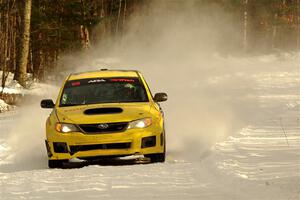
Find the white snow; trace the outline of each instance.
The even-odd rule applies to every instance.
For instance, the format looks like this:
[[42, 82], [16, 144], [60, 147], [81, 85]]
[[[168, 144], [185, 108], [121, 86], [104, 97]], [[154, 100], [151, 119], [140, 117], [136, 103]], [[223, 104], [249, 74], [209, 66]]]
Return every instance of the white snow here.
[[[44, 124], [49, 112], [39, 108], [39, 97], [33, 103], [19, 109], [18, 115], [6, 113], [0, 115], [0, 199], [8, 200], [13, 199], [125, 199], [194, 199], [223, 200], [241, 199], [246, 200], [300, 200], [300, 71], [299, 66], [300, 56], [285, 54], [279, 57], [274, 55], [246, 58], [241, 58], [216, 56], [211, 66], [217, 70], [206, 72], [204, 76], [195, 69], [184, 76], [193, 77], [188, 80], [180, 76], [182, 72], [172, 71], [169, 79], [158, 83], [152, 82], [152, 87], [156, 88], [160, 87], [167, 88], [170, 98], [164, 105], [167, 122], [167, 139], [168, 149], [167, 162], [162, 164], [128, 165], [108, 166], [94, 165], [72, 169], [47, 169], [47, 159], [43, 141], [44, 137]], [[54, 96], [58, 89], [54, 87], [41, 85], [37, 93], [43, 92], [44, 97]], [[155, 80], [158, 75], [155, 68], [142, 70], [149, 80]], [[196, 96], [197, 92], [202, 95]]]
[[9, 105], [5, 103], [1, 98], [0, 100], [0, 113], [6, 111], [10, 110], [9, 109]]
[[[5, 86], [4, 90], [0, 85], [0, 91], [2, 91], [2, 89], [4, 93], [13, 94], [18, 94], [22, 93], [23, 88], [17, 81], [13, 80], [13, 75], [14, 77], [13, 73], [9, 73], [6, 80]], [[4, 72], [0, 71], [0, 76], [2, 79], [2, 73]]]
[[[50, 84], [40, 83], [39, 83], [32, 80], [31, 79], [32, 74], [29, 74], [28, 72], [27, 76], [29, 80], [27, 81], [28, 87], [26, 89], [22, 86], [15, 80], [13, 80], [14, 75], [13, 73], [9, 73], [8, 78], [7, 76], [5, 87], [3, 91], [4, 93], [11, 94], [26, 94], [40, 96], [47, 95], [49, 91], [54, 90], [52, 89], [58, 87]], [[1, 92], [3, 88], [0, 85], [0, 90]], [[0, 71], [0, 78], [2, 75], [2, 71]]]

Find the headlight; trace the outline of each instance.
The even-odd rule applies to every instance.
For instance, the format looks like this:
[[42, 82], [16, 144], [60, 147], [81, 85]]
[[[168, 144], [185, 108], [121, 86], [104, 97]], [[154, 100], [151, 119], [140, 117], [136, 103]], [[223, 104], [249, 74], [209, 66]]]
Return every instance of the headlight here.
[[138, 128], [145, 128], [151, 125], [152, 123], [152, 119], [150, 118], [145, 118], [141, 119], [129, 122], [129, 124], [127, 128], [127, 129]]
[[57, 131], [63, 133], [75, 132], [79, 132], [80, 131], [76, 126], [72, 124], [58, 123], [57, 123], [55, 128], [56, 130]]

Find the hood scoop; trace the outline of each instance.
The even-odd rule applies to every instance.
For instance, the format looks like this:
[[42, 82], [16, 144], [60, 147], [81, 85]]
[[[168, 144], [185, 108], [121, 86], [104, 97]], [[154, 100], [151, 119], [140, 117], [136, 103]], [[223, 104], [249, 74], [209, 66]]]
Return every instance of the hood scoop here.
[[84, 111], [84, 114], [89, 115], [94, 115], [109, 114], [113, 114], [122, 113], [123, 111], [123, 109], [116, 107], [108, 107], [106, 108], [98, 108], [88, 109]]

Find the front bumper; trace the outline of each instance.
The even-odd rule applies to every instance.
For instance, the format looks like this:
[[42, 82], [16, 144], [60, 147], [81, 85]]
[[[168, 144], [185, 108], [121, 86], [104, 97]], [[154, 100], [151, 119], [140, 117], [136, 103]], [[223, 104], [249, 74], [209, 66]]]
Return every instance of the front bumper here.
[[46, 145], [49, 159], [54, 160], [58, 160], [76, 158], [89, 158], [103, 156], [114, 156], [137, 155], [160, 153], [164, 153], [164, 134], [162, 130], [154, 130], [150, 128], [144, 129], [137, 129], [127, 130], [123, 132], [116, 133], [96, 134], [84, 134], [79, 132], [73, 133], [56, 133], [48, 135], [46, 142]]

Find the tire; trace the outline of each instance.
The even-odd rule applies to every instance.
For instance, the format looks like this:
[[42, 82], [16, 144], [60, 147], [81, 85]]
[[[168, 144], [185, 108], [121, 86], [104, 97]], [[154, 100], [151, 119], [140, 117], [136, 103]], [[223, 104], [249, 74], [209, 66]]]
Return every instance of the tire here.
[[148, 154], [144, 155], [144, 157], [149, 158], [150, 158], [151, 161], [149, 162], [154, 163], [161, 162], [165, 162], [166, 156], [166, 141], [165, 132], [164, 134], [164, 138], [163, 143], [164, 147], [164, 151], [163, 153], [153, 154]]
[[48, 160], [48, 167], [51, 168], [63, 168], [63, 164], [68, 161], [66, 160]]
[[150, 154], [144, 155], [144, 157], [149, 158], [150, 158], [151, 162], [151, 163], [164, 162], [165, 162], [165, 156], [166, 158], [165, 151], [164, 153], [154, 154]]

